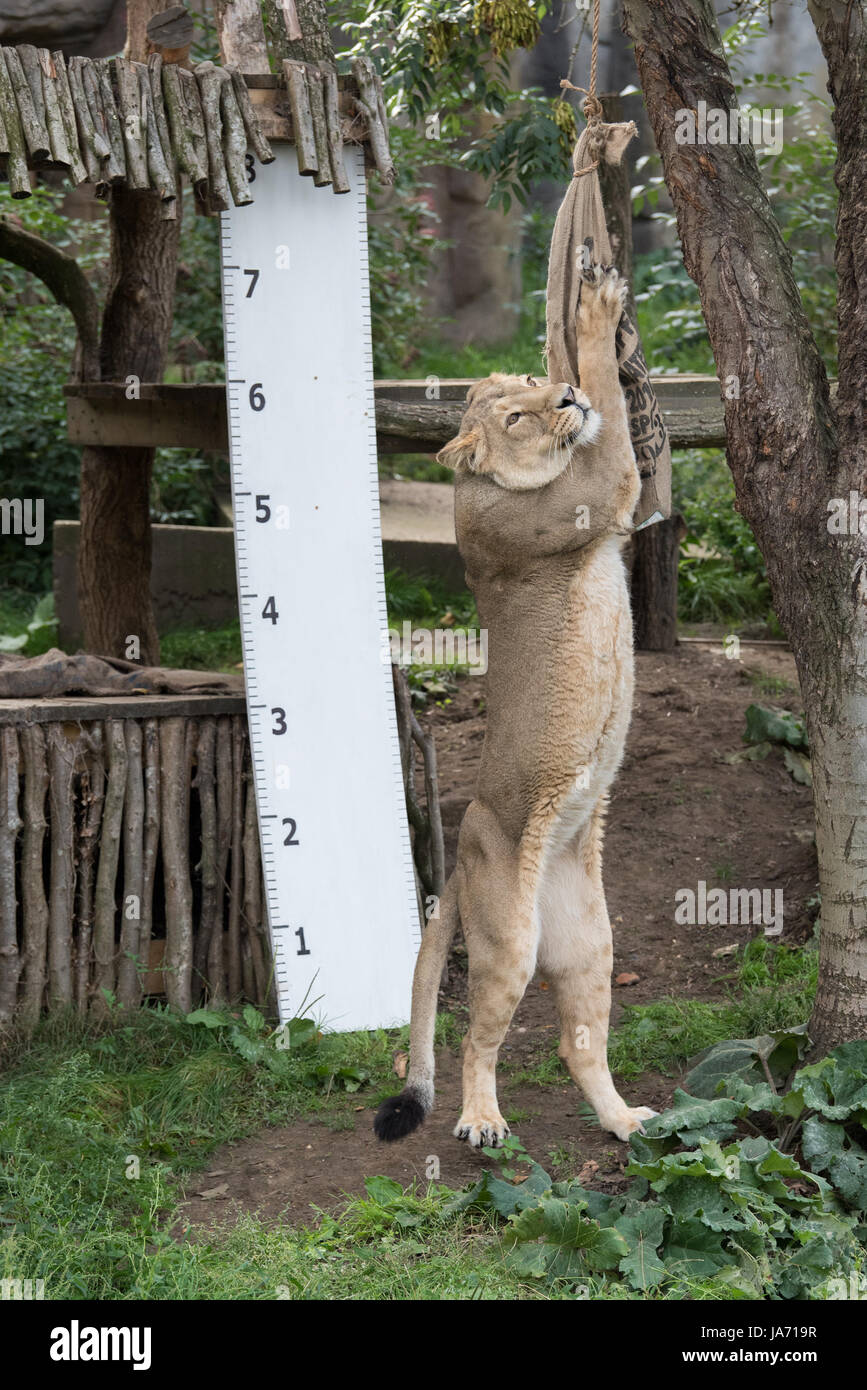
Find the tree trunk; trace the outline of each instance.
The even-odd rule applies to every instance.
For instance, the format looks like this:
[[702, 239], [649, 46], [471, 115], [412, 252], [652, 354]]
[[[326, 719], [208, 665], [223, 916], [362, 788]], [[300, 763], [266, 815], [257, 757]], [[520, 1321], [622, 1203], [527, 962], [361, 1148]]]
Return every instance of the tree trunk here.
[[657, 651], [672, 651], [677, 643], [678, 562], [681, 541], [686, 533], [683, 517], [676, 512], [672, 517], [647, 527], [633, 537], [633, 562], [630, 578], [632, 611], [636, 647], [640, 650]]
[[287, 10], [281, 0], [263, 0], [263, 17], [265, 28], [272, 50], [279, 60], [291, 58], [312, 63], [324, 62], [334, 64], [334, 51], [329, 30], [327, 0], [295, 0], [295, 8], [303, 37], [293, 40], [288, 37]]
[[829, 530], [829, 502], [863, 490], [867, 478], [867, 304], [857, 288], [867, 278], [867, 80], [867, 36], [862, 9], [823, 0], [810, 6], [829, 67], [838, 142], [839, 395], [835, 408], [830, 403], [825, 369], [804, 314], [788, 255], [762, 185], [751, 144], [677, 144], [673, 113], [698, 108], [731, 109], [738, 105], [710, 0], [624, 0], [624, 13], [678, 225], [687, 270], [698, 286], [719, 376], [738, 380], [739, 397], [726, 400], [727, 451], [739, 509], [751, 525], [766, 562], [776, 610], [789, 638], [798, 666], [812, 751], [822, 913], [819, 988], [809, 1031], [819, 1051], [867, 1034], [867, 539], [855, 524], [839, 535]]
[[[151, 541], [149, 506], [154, 450], [86, 447], [82, 450], [78, 586], [85, 650], [115, 657], [131, 656], [151, 665], [159, 661], [159, 646], [150, 593]], [[119, 188], [111, 190], [111, 248], [108, 291], [102, 323], [100, 365], [102, 380], [126, 382], [133, 394], [136, 382], [162, 381], [173, 314], [180, 220], [164, 221], [157, 193]], [[161, 0], [130, 0], [128, 7], [128, 51], [133, 61], [146, 60], [146, 22], [165, 7]]]

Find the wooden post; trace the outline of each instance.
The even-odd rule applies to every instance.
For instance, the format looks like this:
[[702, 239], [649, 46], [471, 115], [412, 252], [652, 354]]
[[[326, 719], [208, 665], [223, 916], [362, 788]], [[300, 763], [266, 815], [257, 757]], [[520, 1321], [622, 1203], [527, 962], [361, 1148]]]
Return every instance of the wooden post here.
[[7, 727], [2, 730], [0, 745], [0, 1026], [10, 1023], [16, 1010], [20, 967], [17, 933], [16, 845], [22, 822], [18, 811], [20, 753], [17, 733], [14, 727]]
[[24, 826], [21, 867], [21, 888], [23, 919], [22, 943], [23, 951], [23, 990], [17, 1020], [25, 1033], [31, 1033], [39, 1019], [46, 978], [46, 957], [48, 922], [48, 906], [45, 890], [43, 867], [43, 850], [47, 823], [45, 811], [49, 780], [46, 759], [44, 733], [41, 725], [31, 724], [22, 729], [20, 738], [24, 765]]
[[189, 842], [185, 787], [187, 779], [185, 750], [186, 720], [173, 717], [160, 721], [161, 783], [161, 817], [166, 916], [165, 991], [169, 1004], [185, 1013], [191, 1010], [192, 934], [192, 889], [189, 870]]

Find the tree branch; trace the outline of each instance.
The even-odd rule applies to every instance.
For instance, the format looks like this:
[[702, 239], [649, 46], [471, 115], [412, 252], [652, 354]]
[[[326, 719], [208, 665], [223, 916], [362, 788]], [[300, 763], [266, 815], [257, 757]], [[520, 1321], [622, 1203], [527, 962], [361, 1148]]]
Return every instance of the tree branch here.
[[72, 313], [79, 340], [78, 361], [73, 370], [73, 379], [84, 381], [99, 381], [99, 309], [96, 297], [83, 271], [76, 261], [37, 235], [0, 218], [0, 256], [37, 276], [47, 287], [56, 301]]

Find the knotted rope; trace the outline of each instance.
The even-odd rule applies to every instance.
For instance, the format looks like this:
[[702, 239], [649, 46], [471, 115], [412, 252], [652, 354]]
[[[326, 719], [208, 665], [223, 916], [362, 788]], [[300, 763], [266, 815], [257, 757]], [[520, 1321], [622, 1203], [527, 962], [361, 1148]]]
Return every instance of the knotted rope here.
[[560, 88], [584, 93], [586, 98], [580, 106], [591, 132], [590, 148], [597, 157], [582, 168], [573, 170], [573, 177], [578, 178], [590, 172], [598, 166], [604, 139], [603, 133], [597, 129], [603, 122], [604, 113], [602, 104], [597, 95], [597, 80], [600, 14], [600, 0], [594, 0], [591, 50], [590, 89], [575, 86], [568, 78], [561, 79]]

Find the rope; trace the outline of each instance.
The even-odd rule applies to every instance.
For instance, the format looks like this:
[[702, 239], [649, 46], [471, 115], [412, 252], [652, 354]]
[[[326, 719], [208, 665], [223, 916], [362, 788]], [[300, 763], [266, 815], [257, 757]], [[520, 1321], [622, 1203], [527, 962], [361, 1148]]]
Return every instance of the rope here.
[[[599, 35], [601, 0], [594, 0], [591, 51], [590, 85], [588, 89], [575, 86], [568, 78], [561, 79], [560, 88], [585, 93], [585, 99], [582, 105], [582, 111], [589, 126], [593, 126], [602, 123], [604, 116], [602, 104], [596, 94], [597, 86]], [[588, 171], [596, 165], [588, 165], [585, 169], [577, 172], [576, 177]]]

